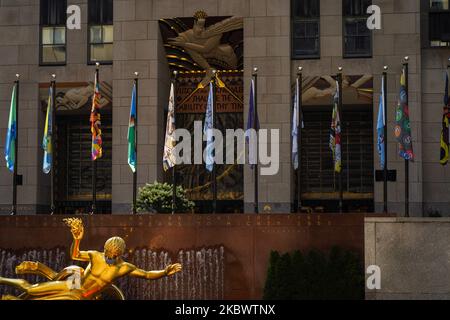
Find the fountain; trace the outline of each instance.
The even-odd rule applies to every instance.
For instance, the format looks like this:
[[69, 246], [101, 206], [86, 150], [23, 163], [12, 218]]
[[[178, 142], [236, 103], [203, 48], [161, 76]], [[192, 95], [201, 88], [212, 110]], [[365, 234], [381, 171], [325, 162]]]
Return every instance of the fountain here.
[[[224, 247], [204, 248], [195, 250], [179, 251], [175, 259], [171, 259], [169, 253], [162, 251], [158, 252], [145, 248], [139, 248], [124, 255], [124, 259], [145, 270], [159, 270], [175, 261], [183, 264], [183, 271], [172, 277], [154, 281], [148, 281], [140, 279], [124, 277], [118, 280], [116, 284], [123, 292], [128, 300], [220, 300], [224, 298]], [[42, 249], [29, 249], [21, 251], [15, 251], [0, 249], [0, 276], [7, 278], [16, 278], [15, 267], [24, 261], [38, 261], [58, 271], [69, 265], [82, 265], [82, 263], [72, 261], [67, 258], [67, 248], [55, 248], [50, 250]], [[19, 291], [10, 287], [0, 285], [0, 295], [19, 295]], [[32, 275], [27, 275], [22, 277], [31, 283], [38, 283], [46, 280], [40, 276]]]

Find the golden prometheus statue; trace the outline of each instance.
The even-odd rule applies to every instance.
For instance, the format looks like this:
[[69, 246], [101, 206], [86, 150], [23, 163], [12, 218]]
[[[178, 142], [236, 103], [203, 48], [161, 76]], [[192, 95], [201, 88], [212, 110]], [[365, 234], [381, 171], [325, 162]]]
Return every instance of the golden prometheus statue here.
[[102, 299], [102, 295], [107, 295], [122, 300], [126, 299], [122, 293], [112, 282], [124, 276], [129, 276], [151, 280], [156, 280], [180, 272], [183, 267], [179, 264], [168, 265], [165, 270], [157, 271], [144, 271], [133, 265], [124, 261], [122, 257], [126, 248], [125, 242], [122, 238], [114, 237], [106, 241], [103, 252], [93, 251], [80, 251], [79, 246], [84, 234], [84, 227], [81, 219], [70, 218], [63, 221], [72, 229], [73, 241], [71, 248], [71, 256], [73, 260], [89, 263], [86, 269], [76, 266], [69, 267], [58, 273], [38, 262], [24, 262], [15, 268], [18, 275], [31, 274], [44, 276], [49, 282], [33, 284], [21, 279], [8, 279], [0, 277], [0, 284], [11, 286], [23, 291], [23, 294], [17, 297], [11, 296], [3, 296], [1, 300], [95, 300]]
[[199, 11], [194, 14], [194, 24], [193, 28], [184, 32], [178, 34], [177, 38], [171, 38], [168, 40], [169, 44], [179, 47], [186, 51], [198, 65], [206, 71], [206, 75], [200, 84], [203, 88], [207, 86], [214, 75], [213, 68], [207, 60], [219, 61], [226, 64], [229, 69], [237, 69], [238, 59], [231, 45], [227, 44], [222, 44], [221, 40], [224, 33], [244, 28], [243, 27], [243, 18], [239, 17], [233, 17], [226, 19], [207, 28], [205, 26], [207, 15], [204, 11]]

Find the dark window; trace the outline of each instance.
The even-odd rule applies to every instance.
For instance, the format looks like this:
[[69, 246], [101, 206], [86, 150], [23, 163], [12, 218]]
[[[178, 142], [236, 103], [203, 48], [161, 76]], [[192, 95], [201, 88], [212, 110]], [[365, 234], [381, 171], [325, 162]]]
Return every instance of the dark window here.
[[371, 30], [367, 28], [367, 19], [371, 16], [367, 12], [367, 8], [372, 4], [371, 0], [343, 0], [344, 48], [344, 57], [372, 57], [372, 34]]
[[446, 47], [450, 46], [450, 15], [449, 0], [430, 0], [430, 13], [429, 20], [430, 28], [429, 26], [430, 36], [430, 45], [433, 47]]
[[89, 40], [89, 47], [88, 52], [90, 64], [97, 62], [106, 63], [112, 63], [113, 57], [113, 0], [89, 0], [88, 6]]
[[40, 65], [62, 65], [66, 63], [66, 22], [67, 16], [66, 12], [67, 8], [67, 0], [40, 0]]
[[293, 38], [292, 42], [293, 54], [293, 59], [320, 58], [320, 0], [292, 0], [292, 28]]

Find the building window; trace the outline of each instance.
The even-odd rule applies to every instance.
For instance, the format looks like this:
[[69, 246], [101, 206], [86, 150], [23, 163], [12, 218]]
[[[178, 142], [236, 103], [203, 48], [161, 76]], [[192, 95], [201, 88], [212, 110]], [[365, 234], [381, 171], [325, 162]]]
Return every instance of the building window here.
[[320, 0], [292, 0], [292, 32], [293, 36], [292, 43], [293, 53], [293, 58], [297, 59], [320, 58]]
[[430, 14], [429, 18], [430, 44], [433, 47], [450, 47], [450, 15], [449, 0], [430, 0]]
[[64, 65], [66, 62], [66, 16], [67, 4], [66, 0], [40, 0], [40, 65]]
[[89, 65], [98, 62], [105, 64], [112, 63], [113, 59], [113, 0], [89, 0], [88, 5], [89, 43], [88, 53], [89, 61]]
[[344, 51], [344, 57], [354, 58], [363, 57], [372, 57], [372, 33], [367, 26], [367, 19], [371, 16], [367, 12], [367, 8], [372, 4], [372, 0], [344, 0], [343, 5]]

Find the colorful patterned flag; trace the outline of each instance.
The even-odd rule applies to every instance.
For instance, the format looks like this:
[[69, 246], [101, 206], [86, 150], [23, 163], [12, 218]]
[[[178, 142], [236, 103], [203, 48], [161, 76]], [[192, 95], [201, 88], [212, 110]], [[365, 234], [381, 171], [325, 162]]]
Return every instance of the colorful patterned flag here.
[[53, 95], [53, 87], [51, 86], [49, 90], [49, 94], [47, 110], [46, 117], [44, 133], [42, 145], [44, 152], [43, 167], [43, 171], [45, 174], [49, 174], [52, 168], [53, 154], [53, 146], [52, 142], [53, 128], [53, 110], [54, 106]]
[[[251, 129], [258, 131], [260, 128], [260, 124], [258, 115], [255, 111], [255, 82], [253, 78], [251, 81], [250, 95], [249, 108], [248, 118], [247, 123], [246, 142], [249, 146], [248, 150], [249, 154], [248, 158], [253, 170], [257, 161], [257, 156], [256, 154], [257, 150], [256, 145], [250, 145], [250, 133]], [[256, 127], [255, 129], [254, 122], [256, 116]], [[257, 141], [253, 141], [254, 144], [257, 144]]]
[[175, 113], [174, 104], [175, 100], [174, 86], [172, 82], [170, 91], [170, 95], [169, 100], [167, 121], [166, 130], [164, 150], [163, 159], [163, 163], [164, 171], [168, 171], [171, 167], [172, 169], [176, 164], [176, 160], [175, 155], [173, 151], [176, 145], [175, 134], [176, 127], [175, 118]]
[[207, 144], [205, 152], [206, 152], [206, 160], [205, 158], [206, 169], [210, 172], [212, 172], [214, 168], [214, 158], [213, 154], [214, 144], [213, 132], [214, 126], [213, 122], [214, 116], [214, 112], [213, 108], [214, 100], [213, 83], [210, 84], [210, 89], [207, 106], [204, 129], [204, 134], [206, 137]]
[[384, 82], [385, 80], [383, 75], [382, 80], [382, 85], [379, 105], [378, 120], [377, 124], [378, 144], [378, 151], [380, 159], [380, 164], [382, 171], [383, 169], [384, 171], [386, 162], [385, 157], [385, 135], [384, 135], [386, 123], [385, 122], [385, 101]]
[[17, 116], [16, 112], [17, 100], [16, 91], [17, 93], [17, 83], [13, 89], [11, 101], [9, 118], [7, 134], [6, 143], [4, 153], [6, 161], [6, 165], [8, 169], [12, 172], [14, 172], [15, 160], [16, 155], [15, 152], [16, 152], [15, 148], [17, 136], [17, 121], [16, 123]]
[[396, 113], [396, 117], [395, 136], [399, 146], [399, 156], [406, 160], [413, 161], [414, 157], [412, 139], [410, 122], [409, 113], [409, 108], [407, 102], [408, 94], [406, 88], [406, 72], [405, 67], [402, 70], [400, 85], [400, 94], [397, 108]]
[[448, 71], [446, 74], [445, 86], [444, 103], [443, 116], [442, 125], [443, 127], [441, 135], [440, 163], [445, 166], [449, 160], [450, 138], [449, 136], [450, 132], [449, 128], [450, 124], [450, 110], [449, 87], [449, 82]]
[[[303, 116], [302, 116], [302, 110], [300, 110], [300, 103], [299, 99], [300, 95], [300, 86], [298, 78], [296, 81], [296, 85], [294, 97], [293, 119], [292, 122], [292, 159], [294, 170], [297, 170], [299, 167], [299, 154], [298, 149], [299, 151], [298, 140], [298, 135], [300, 132], [300, 130], [304, 128]], [[300, 126], [300, 116], [302, 118], [301, 129]]]
[[336, 80], [336, 92], [334, 96], [334, 104], [332, 118], [330, 137], [330, 141], [329, 145], [333, 155], [334, 165], [334, 169], [336, 173], [341, 173], [342, 167], [341, 142], [341, 125], [339, 111], [339, 101], [340, 97], [339, 90], [339, 84]]
[[133, 173], [137, 172], [136, 171], [137, 154], [136, 149], [136, 132], [137, 110], [136, 83], [134, 83], [132, 94], [129, 123], [128, 132], [128, 163]]
[[91, 124], [92, 142], [91, 156], [93, 161], [102, 158], [103, 153], [102, 148], [102, 135], [101, 126], [100, 103], [101, 96], [100, 91], [100, 87], [98, 81], [98, 71], [96, 71], [95, 77], [94, 90], [94, 94], [92, 100], [92, 106], [90, 120]]

